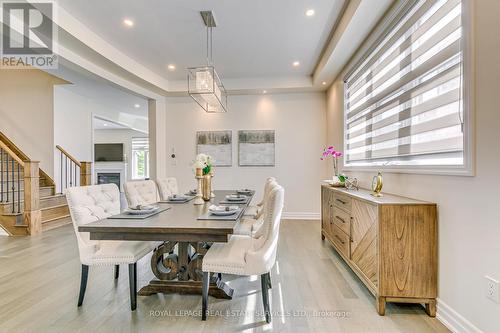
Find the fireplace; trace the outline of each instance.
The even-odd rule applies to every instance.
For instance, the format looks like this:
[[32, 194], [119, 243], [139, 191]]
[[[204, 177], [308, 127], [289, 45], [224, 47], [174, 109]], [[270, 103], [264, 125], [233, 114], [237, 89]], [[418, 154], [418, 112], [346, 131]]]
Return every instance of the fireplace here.
[[120, 173], [110, 172], [98, 172], [97, 175], [97, 183], [98, 185], [105, 184], [116, 184], [120, 190], [121, 186], [121, 175]]

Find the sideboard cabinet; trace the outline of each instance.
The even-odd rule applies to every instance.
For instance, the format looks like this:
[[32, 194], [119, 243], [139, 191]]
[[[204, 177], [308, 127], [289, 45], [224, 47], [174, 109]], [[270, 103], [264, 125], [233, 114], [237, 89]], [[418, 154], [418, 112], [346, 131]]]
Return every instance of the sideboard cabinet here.
[[376, 298], [377, 310], [380, 315], [385, 315], [385, 302], [414, 303], [424, 303], [426, 311], [431, 317], [436, 315], [437, 279], [437, 208], [435, 204], [393, 195], [385, 194], [381, 197], [375, 197], [367, 190], [349, 190], [322, 185], [321, 192], [322, 205], [321, 212], [321, 239], [327, 239], [338, 253]]

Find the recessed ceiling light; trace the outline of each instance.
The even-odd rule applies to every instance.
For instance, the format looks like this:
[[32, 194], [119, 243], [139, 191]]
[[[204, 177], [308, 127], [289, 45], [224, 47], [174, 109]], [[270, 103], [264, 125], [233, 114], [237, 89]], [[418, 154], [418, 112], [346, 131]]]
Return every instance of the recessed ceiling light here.
[[322, 85], [326, 85], [327, 84], [325, 80], [324, 82], [323, 80]]
[[170, 64], [167, 66], [170, 71], [174, 71], [176, 68], [177, 67], [173, 64]]
[[263, 90], [263, 94], [266, 94], [267, 92], [267, 90]]
[[309, 9], [305, 12], [306, 16], [307, 16], [309, 17], [314, 16], [315, 12], [314, 9]]
[[125, 25], [130, 27], [134, 26], [134, 21], [133, 21], [130, 19], [124, 19], [123, 22]]
[[103, 123], [103, 126], [106, 127], [109, 125], [107, 123]]
[[140, 108], [140, 104], [134, 104], [135, 109], [136, 108]]
[[294, 61], [292, 65], [295, 67], [298, 67], [300, 64], [300, 62], [298, 61]]

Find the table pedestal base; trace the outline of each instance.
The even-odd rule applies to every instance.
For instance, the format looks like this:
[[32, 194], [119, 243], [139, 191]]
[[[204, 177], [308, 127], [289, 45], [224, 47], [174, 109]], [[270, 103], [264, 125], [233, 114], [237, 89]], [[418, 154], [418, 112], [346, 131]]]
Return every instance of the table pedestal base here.
[[[191, 294], [202, 294], [202, 285], [201, 281], [171, 281], [151, 280], [149, 284], [140, 289], [137, 295], [144, 296], [149, 296], [158, 293], [168, 293]], [[219, 299], [231, 299], [234, 291], [224, 282], [216, 278], [212, 278], [209, 289], [209, 295]]]
[[[152, 281], [146, 286], [140, 289], [138, 295], [142, 296], [146, 296], [159, 293], [202, 294], [202, 263], [203, 257], [211, 244], [204, 242], [181, 242], [167, 241], [154, 250], [151, 260], [151, 266], [153, 274], [158, 278]], [[231, 299], [233, 294], [233, 289], [221, 280], [220, 275], [212, 275], [209, 290], [209, 294], [216, 298]], [[177, 246], [177, 253], [174, 252]]]

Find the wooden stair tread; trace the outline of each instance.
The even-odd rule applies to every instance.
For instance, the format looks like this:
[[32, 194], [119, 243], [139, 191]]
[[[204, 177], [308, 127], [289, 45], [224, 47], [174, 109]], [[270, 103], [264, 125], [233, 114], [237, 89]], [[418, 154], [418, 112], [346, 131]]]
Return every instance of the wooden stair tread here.
[[66, 214], [64, 215], [52, 218], [42, 221], [42, 225], [48, 223], [61, 219], [68, 218], [70, 218], [70, 214]]

